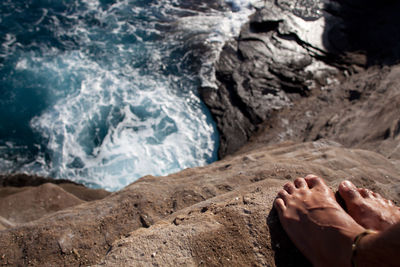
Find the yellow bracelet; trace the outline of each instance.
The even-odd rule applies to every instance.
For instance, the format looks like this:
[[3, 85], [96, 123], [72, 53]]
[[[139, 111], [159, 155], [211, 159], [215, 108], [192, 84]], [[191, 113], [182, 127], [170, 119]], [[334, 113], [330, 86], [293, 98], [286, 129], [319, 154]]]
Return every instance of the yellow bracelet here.
[[354, 239], [352, 246], [351, 264], [352, 267], [356, 267], [355, 259], [357, 252], [358, 246], [362, 238], [370, 234], [375, 234], [378, 232], [373, 230], [367, 229], [367, 230], [357, 235]]

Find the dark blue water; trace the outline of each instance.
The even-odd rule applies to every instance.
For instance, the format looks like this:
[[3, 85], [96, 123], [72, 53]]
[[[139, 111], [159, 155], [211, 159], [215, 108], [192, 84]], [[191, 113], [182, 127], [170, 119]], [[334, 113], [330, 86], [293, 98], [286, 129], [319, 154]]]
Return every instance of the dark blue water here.
[[212, 66], [224, 42], [237, 34], [240, 26], [251, 12], [250, 1], [191, 1], [89, 0], [85, 1], [71, 0], [1, 0], [0, 5], [0, 167], [2, 173], [21, 172], [74, 180], [90, 186], [116, 190], [144, 175], [165, 175], [189, 167], [205, 165], [215, 160], [218, 147], [218, 134], [211, 116], [197, 94], [197, 88], [202, 83], [215, 87]]

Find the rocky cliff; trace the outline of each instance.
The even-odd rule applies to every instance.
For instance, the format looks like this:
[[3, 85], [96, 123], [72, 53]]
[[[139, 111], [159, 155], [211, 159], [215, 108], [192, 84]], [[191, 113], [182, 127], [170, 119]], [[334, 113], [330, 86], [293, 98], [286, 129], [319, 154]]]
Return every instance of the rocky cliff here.
[[76, 184], [22, 176], [0, 177], [0, 266], [56, 266], [60, 265], [153, 266], [199, 265], [214, 266], [310, 266], [307, 261], [292, 244], [282, 229], [272, 205], [277, 192], [286, 181], [311, 173], [324, 177], [335, 191], [341, 179], [349, 179], [359, 186], [367, 187], [394, 201], [400, 202], [400, 67], [397, 63], [399, 58], [399, 4], [395, 1], [302, 1], [279, 0], [265, 2], [265, 8], [258, 10], [244, 28], [238, 40], [226, 45], [216, 66], [218, 88], [200, 88], [201, 94], [216, 120], [221, 134], [221, 160], [205, 167], [189, 169], [164, 177], [144, 177], [116, 193], [88, 189]]
[[[100, 264], [110, 266], [146, 266], [150, 265], [173, 266], [180, 264], [194, 266], [203, 264], [209, 266], [232, 264], [236, 266], [308, 266], [307, 262], [291, 243], [281, 228], [277, 217], [271, 206], [276, 193], [288, 179], [313, 173], [323, 176], [335, 190], [339, 181], [346, 178], [361, 186], [367, 186], [387, 197], [399, 201], [399, 172], [394, 164], [382, 155], [371, 151], [344, 148], [335, 142], [321, 141], [298, 144], [289, 142], [258, 148], [239, 155], [229, 157], [205, 167], [190, 169], [165, 177], [144, 177], [122, 190], [97, 201], [85, 202], [81, 200], [73, 206], [30, 222], [13, 226], [0, 232], [1, 265], [22, 265], [47, 266], [66, 265], [71, 266]], [[47, 203], [70, 203], [77, 198], [68, 194], [58, 185], [44, 184], [32, 190], [50, 191], [58, 196], [47, 200]], [[31, 203], [37, 202], [38, 196], [27, 192], [19, 197], [20, 201]], [[8, 217], [8, 221], [14, 221], [14, 217]], [[2, 203], [10, 200], [3, 198]]]
[[[199, 92], [216, 120], [221, 137], [220, 157], [233, 153], [246, 143], [256, 131], [271, 125], [271, 117], [276, 113], [279, 118], [282, 109], [290, 110], [291, 106], [301, 103], [308, 106], [303, 108], [303, 114], [308, 111], [315, 113], [312, 106], [316, 98], [324, 99], [322, 105], [346, 109], [361, 100], [365, 100], [382, 78], [381, 72], [385, 73], [399, 61], [400, 39], [398, 10], [400, 5], [397, 1], [302, 1], [279, 0], [266, 2], [265, 8], [258, 10], [244, 27], [237, 41], [226, 44], [216, 65], [216, 75], [218, 82], [218, 88], [202, 87]], [[368, 70], [372, 67], [377, 68], [374, 78]], [[325, 110], [318, 113], [328, 117], [327, 111], [332, 115], [332, 110]], [[346, 102], [338, 106], [333, 103], [333, 99]], [[358, 79], [353, 78], [353, 74], [358, 74]], [[342, 87], [347, 80], [347, 87]]]

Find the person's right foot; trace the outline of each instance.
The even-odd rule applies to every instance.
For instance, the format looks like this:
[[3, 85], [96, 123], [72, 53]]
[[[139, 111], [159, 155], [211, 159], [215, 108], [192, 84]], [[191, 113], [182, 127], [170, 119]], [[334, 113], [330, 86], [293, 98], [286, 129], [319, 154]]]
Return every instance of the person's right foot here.
[[346, 203], [347, 211], [357, 223], [368, 229], [381, 231], [400, 221], [400, 207], [395, 206], [393, 202], [382, 197], [382, 196], [367, 189], [361, 188], [357, 188], [354, 184], [349, 181], [343, 181], [339, 186], [339, 193], [345, 202]]

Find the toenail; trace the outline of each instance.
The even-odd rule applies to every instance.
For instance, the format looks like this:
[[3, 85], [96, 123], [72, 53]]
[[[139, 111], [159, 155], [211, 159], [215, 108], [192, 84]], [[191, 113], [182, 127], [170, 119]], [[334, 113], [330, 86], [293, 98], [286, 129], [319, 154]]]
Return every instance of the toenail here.
[[353, 185], [350, 181], [346, 180], [342, 183], [345, 187], [349, 188], [353, 188]]
[[284, 186], [284, 189], [290, 193], [292, 193], [294, 191], [295, 187], [293, 183], [289, 182], [290, 183], [286, 183]]
[[286, 199], [289, 195], [289, 193], [285, 190], [281, 189], [278, 193], [277, 198]]
[[365, 198], [366, 197], [370, 197], [370, 196], [372, 192], [373, 191], [371, 191], [367, 189], [363, 188], [358, 190], [361, 195]]
[[307, 184], [304, 178], [298, 178], [294, 181], [294, 185], [298, 188], [302, 188], [307, 186]]

